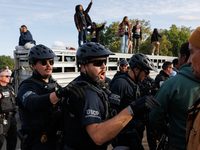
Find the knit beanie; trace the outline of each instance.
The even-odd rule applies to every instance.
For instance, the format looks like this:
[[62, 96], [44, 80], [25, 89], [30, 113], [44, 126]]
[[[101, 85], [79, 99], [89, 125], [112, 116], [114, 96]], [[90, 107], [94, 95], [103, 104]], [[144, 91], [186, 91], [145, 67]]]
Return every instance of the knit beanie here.
[[194, 31], [189, 38], [189, 43], [190, 43], [198, 48], [200, 48], [200, 27], [197, 27], [196, 31], [195, 29]]

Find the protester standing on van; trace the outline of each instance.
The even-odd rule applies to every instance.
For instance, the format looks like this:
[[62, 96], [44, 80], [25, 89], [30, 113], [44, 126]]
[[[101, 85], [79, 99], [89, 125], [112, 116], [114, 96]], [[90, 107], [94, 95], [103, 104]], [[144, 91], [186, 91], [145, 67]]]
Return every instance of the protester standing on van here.
[[106, 23], [105, 21], [101, 27], [97, 27], [96, 23], [94, 22], [93, 21], [91, 28], [86, 30], [90, 32], [91, 42], [101, 43], [100, 42], [100, 32], [103, 28], [104, 30], [104, 27]]
[[129, 29], [130, 31], [130, 36], [128, 40], [128, 49], [127, 53], [129, 53], [129, 48], [130, 50], [130, 54], [134, 53], [131, 51], [133, 50], [132, 39], [133, 36], [132, 31], [133, 25], [131, 23]]
[[75, 8], [76, 14], [75, 12], [74, 18], [75, 24], [77, 28], [79, 34], [78, 35], [78, 45], [81, 46], [81, 42], [82, 40], [84, 44], [85, 43], [87, 42], [87, 27], [93, 24], [92, 23], [92, 22], [88, 13], [89, 13], [90, 9], [92, 5], [93, 0], [91, 0], [91, 1], [86, 10], [84, 12], [84, 10], [82, 6], [83, 5], [77, 5]]
[[127, 53], [128, 49], [128, 39], [130, 38], [131, 34], [130, 27], [129, 23], [128, 18], [126, 15], [123, 19], [123, 20], [120, 24], [118, 30], [118, 35], [121, 39], [121, 53]]
[[[141, 22], [137, 21], [136, 20], [136, 25], [132, 27], [134, 28], [132, 29], [133, 35], [133, 52], [135, 53], [139, 53], [139, 49], [140, 43], [142, 40], [142, 30], [139, 24]], [[135, 50], [136, 48], [136, 52]]]
[[152, 52], [152, 55], [154, 55], [155, 47], [157, 50], [157, 56], [159, 56], [159, 47], [160, 44], [159, 40], [159, 36], [161, 39], [162, 35], [158, 33], [157, 29], [155, 28], [151, 37]]

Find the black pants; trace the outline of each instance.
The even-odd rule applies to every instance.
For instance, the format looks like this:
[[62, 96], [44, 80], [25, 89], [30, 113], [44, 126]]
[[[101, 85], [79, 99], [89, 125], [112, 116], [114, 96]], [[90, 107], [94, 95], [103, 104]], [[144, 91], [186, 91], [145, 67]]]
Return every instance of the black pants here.
[[42, 135], [40, 136], [41, 135], [36, 135], [32, 137], [31, 137], [30, 141], [27, 143], [30, 144], [27, 148], [24, 148], [21, 144], [21, 150], [56, 150], [57, 142], [58, 139], [56, 135], [54, 136], [50, 136], [52, 137], [47, 136], [47, 141], [45, 143], [41, 143], [41, 139]]
[[15, 150], [17, 142], [17, 129], [15, 116], [11, 116], [10, 120], [9, 118], [10, 124], [11, 125], [7, 128], [9, 128], [6, 134], [1, 134], [0, 137], [0, 149], [1, 149], [5, 140], [7, 141], [7, 146], [6, 144], [7, 150]]

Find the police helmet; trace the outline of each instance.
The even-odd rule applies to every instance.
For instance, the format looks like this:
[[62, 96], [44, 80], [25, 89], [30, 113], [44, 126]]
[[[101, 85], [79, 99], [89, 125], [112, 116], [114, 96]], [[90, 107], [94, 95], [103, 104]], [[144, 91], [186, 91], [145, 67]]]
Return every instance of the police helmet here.
[[83, 45], [78, 48], [76, 55], [78, 64], [87, 64], [89, 60], [89, 59], [103, 57], [108, 57], [110, 55], [116, 55], [109, 50], [100, 44], [92, 42], [87, 42], [89, 43], [84, 43]]
[[131, 57], [129, 61], [129, 64], [131, 68], [132, 69], [136, 67], [137, 67], [141, 70], [152, 70], [156, 72], [158, 72], [153, 63], [147, 56], [141, 53], [137, 53]]
[[48, 59], [52, 58], [57, 57], [51, 49], [41, 44], [40, 45], [36, 45], [32, 47], [29, 51], [28, 58], [29, 56], [29, 63], [32, 64], [36, 63], [38, 60], [47, 59]]
[[128, 63], [126, 59], [122, 59], [120, 62], [120, 65], [124, 65], [124, 64], [128, 65]]

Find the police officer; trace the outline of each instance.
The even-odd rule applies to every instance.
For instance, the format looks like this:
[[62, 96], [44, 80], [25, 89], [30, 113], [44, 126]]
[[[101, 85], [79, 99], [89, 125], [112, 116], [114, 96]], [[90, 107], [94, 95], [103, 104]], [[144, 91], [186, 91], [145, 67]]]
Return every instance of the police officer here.
[[123, 59], [120, 61], [120, 65], [119, 70], [121, 71], [116, 71], [118, 72], [114, 75], [113, 79], [118, 76], [123, 75], [127, 72], [128, 67], [128, 63], [127, 60]]
[[51, 76], [54, 62], [54, 57], [56, 57], [52, 50], [47, 47], [43, 45], [36, 45], [30, 49], [29, 54], [29, 62], [33, 70], [33, 75], [27, 79], [22, 82], [19, 88], [18, 95], [18, 102], [20, 115], [22, 123], [21, 131], [18, 133], [23, 135], [22, 140], [22, 149], [41, 150], [55, 150], [56, 146], [57, 138], [56, 133], [60, 128], [61, 123], [59, 119], [61, 106], [60, 107], [61, 98], [69, 96], [71, 93], [81, 97], [84, 96], [83, 88], [78, 86], [79, 83], [71, 83], [62, 89], [55, 80], [53, 80]]
[[108, 142], [116, 136], [132, 118], [133, 116], [137, 116], [139, 113], [146, 112], [150, 111], [156, 102], [152, 99], [148, 97], [143, 98], [136, 101], [132, 103], [124, 109], [116, 116], [110, 119], [111, 113], [107, 97], [108, 92], [103, 90], [101, 84], [104, 83], [106, 71], [106, 64], [108, 55], [113, 55], [113, 53], [101, 45], [96, 43], [90, 42], [91, 43], [86, 43], [79, 47], [76, 55], [78, 64], [81, 68], [81, 73], [79, 77], [77, 77], [76, 81], [87, 81], [90, 85], [85, 91], [85, 97], [81, 98], [78, 98], [72, 95], [65, 101], [64, 108], [64, 119], [65, 145], [64, 150], [107, 150], [107, 146]]
[[0, 74], [0, 149], [2, 148], [5, 138], [7, 141], [7, 150], [15, 150], [16, 145], [17, 141], [17, 131], [15, 115], [16, 111], [15, 106], [15, 98], [14, 89], [9, 85], [8, 85], [10, 78], [10, 76], [8, 72], [6, 71], [1, 71]]
[[[109, 97], [109, 100], [111, 104], [114, 109], [119, 112], [135, 101], [140, 98], [140, 89], [138, 83], [138, 82], [142, 82], [145, 78], [149, 76], [150, 70], [152, 70], [157, 71], [153, 64], [147, 56], [143, 54], [139, 53], [137, 53], [131, 57], [129, 62], [130, 70], [129, 72], [125, 73], [125, 75], [119, 76], [115, 78], [114, 79], [111, 84], [110, 89], [112, 93]], [[132, 150], [132, 149], [137, 150], [141, 150], [143, 149], [142, 144], [142, 140], [144, 128], [144, 125], [139, 120], [143, 120], [143, 116], [142, 114], [139, 116], [134, 117], [124, 129], [117, 135], [118, 142], [114, 143], [113, 144], [114, 147], [121, 146], [126, 146], [130, 148]]]

